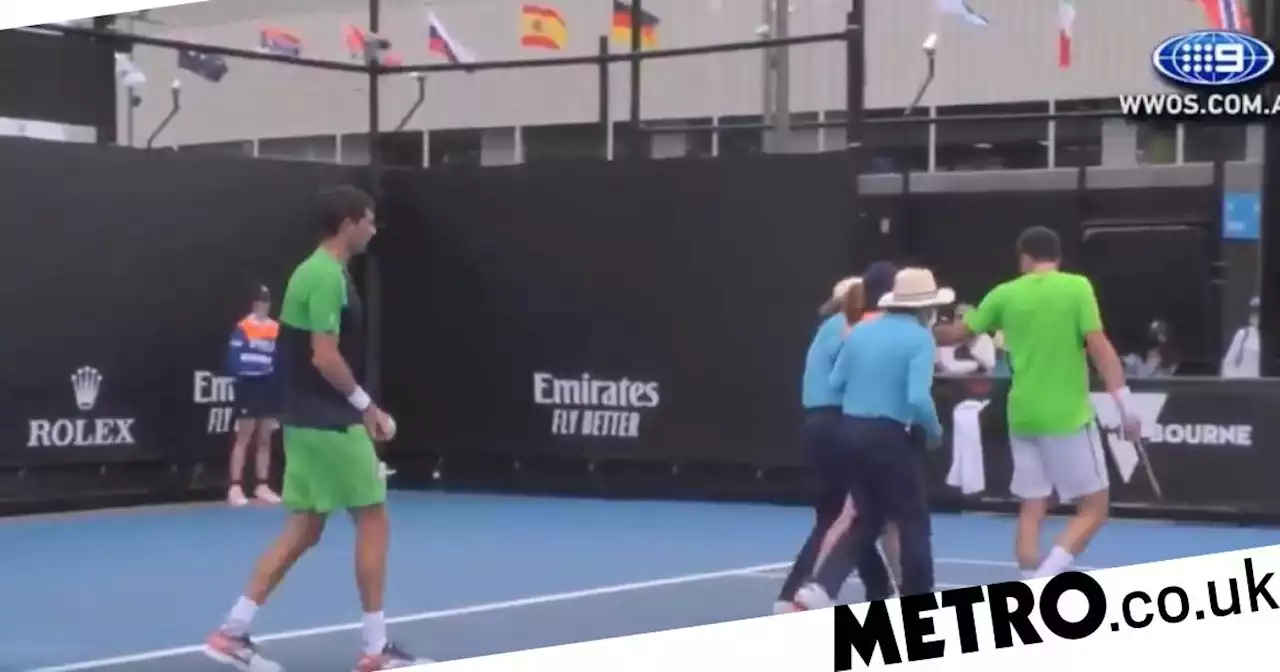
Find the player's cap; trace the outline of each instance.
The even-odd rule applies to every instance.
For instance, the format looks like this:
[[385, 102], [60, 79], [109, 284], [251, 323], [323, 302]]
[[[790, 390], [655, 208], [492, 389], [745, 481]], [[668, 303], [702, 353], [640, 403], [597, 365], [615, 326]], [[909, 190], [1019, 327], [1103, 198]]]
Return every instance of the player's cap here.
[[253, 298], [253, 302], [271, 302], [271, 294], [269, 288], [265, 285], [259, 285], [255, 290]]
[[863, 284], [866, 306], [871, 307], [878, 307], [880, 299], [885, 295], [892, 291], [894, 282], [898, 269], [893, 263], [885, 261], [876, 261], [868, 266], [863, 275]]

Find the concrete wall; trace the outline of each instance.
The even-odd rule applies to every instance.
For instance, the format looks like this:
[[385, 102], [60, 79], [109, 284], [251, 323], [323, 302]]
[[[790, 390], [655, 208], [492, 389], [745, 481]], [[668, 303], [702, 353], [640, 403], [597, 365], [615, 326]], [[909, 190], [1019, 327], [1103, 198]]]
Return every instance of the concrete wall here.
[[[1097, 98], [1162, 90], [1149, 67], [1150, 48], [1169, 35], [1204, 25], [1197, 3], [1162, 0], [1077, 0], [1076, 63], [1066, 71], [1057, 67], [1057, 24], [1055, 3], [1020, 0], [970, 0], [973, 7], [991, 20], [989, 28], [974, 28], [951, 18], [943, 22], [937, 77], [924, 105], [939, 106], [1030, 100]], [[366, 128], [365, 80], [359, 75], [320, 72], [280, 65], [234, 61], [229, 76], [218, 86], [184, 75], [184, 111], [164, 135], [166, 144], [206, 143], [235, 139], [359, 133]], [[427, 106], [410, 123], [411, 128], [507, 127], [595, 121], [597, 114], [597, 73], [594, 65], [544, 69], [440, 74], [429, 78]], [[255, 47], [260, 26], [275, 25], [295, 31], [305, 41], [308, 57], [346, 59], [340, 31], [345, 23], [365, 24], [365, 4], [348, 0], [222, 0], [152, 13], [167, 25], [137, 25], [135, 30], [174, 38], [248, 48]], [[644, 68], [643, 111], [651, 119], [761, 114], [762, 56], [757, 52], [655, 60]], [[868, 105], [873, 108], [903, 107], [911, 100], [925, 67], [918, 47], [924, 35], [938, 26], [931, 0], [868, 0]], [[645, 8], [660, 16], [659, 47], [678, 47], [751, 40], [764, 14], [762, 0], [646, 0]], [[484, 61], [557, 56], [554, 52], [524, 50], [518, 45], [519, 0], [435, 0], [432, 7], [454, 37]], [[814, 112], [844, 108], [844, 49], [842, 43], [796, 46], [791, 55], [791, 109]], [[383, 32], [408, 64], [439, 61], [426, 51], [424, 5], [410, 0], [383, 0]], [[608, 31], [611, 8], [609, 0], [544, 0], [567, 18], [569, 42], [561, 57], [595, 54], [598, 36]], [[173, 51], [138, 47], [135, 60], [151, 78], [135, 118], [137, 129], [151, 129], [168, 110], [167, 86], [178, 74]], [[848, 3], [841, 0], [793, 0], [792, 34], [841, 31]], [[393, 78], [383, 86], [383, 125], [394, 125], [417, 93], [410, 78]], [[615, 65], [612, 72], [611, 108], [620, 116], [627, 108], [626, 65]]]

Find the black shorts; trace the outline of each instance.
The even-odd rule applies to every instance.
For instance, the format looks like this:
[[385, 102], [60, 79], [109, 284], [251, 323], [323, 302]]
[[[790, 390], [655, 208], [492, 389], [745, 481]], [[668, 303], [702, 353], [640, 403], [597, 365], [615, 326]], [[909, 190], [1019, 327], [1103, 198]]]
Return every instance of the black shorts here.
[[280, 411], [280, 405], [277, 387], [274, 380], [269, 376], [262, 377], [245, 377], [237, 379], [235, 386], [235, 394], [237, 413], [237, 418], [252, 419], [272, 419], [277, 417]]

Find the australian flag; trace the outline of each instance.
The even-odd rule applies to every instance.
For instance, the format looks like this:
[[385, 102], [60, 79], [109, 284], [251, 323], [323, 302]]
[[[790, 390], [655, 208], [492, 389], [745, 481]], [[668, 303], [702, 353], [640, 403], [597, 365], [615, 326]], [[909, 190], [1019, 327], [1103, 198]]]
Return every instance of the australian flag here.
[[189, 71], [206, 80], [213, 83], [218, 83], [224, 78], [229, 69], [225, 58], [221, 56], [202, 53], [196, 50], [185, 49], [178, 51], [178, 69]]

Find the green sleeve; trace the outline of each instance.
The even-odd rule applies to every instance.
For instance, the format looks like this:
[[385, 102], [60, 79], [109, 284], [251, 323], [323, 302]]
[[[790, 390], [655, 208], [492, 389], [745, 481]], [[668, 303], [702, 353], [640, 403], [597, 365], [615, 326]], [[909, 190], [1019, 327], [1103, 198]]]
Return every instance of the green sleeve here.
[[1078, 318], [1081, 336], [1094, 332], [1102, 330], [1102, 322], [1095, 292], [1089, 279], [1081, 276], [1079, 285], [1080, 289], [1079, 314]]
[[340, 330], [341, 314], [345, 304], [346, 280], [340, 269], [321, 268], [314, 273], [306, 294], [304, 312], [305, 329], [312, 332], [337, 334]]
[[1001, 321], [1003, 309], [1003, 290], [1006, 285], [1000, 285], [990, 291], [982, 300], [977, 307], [967, 313], [964, 318], [964, 323], [969, 330], [976, 334], [986, 333], [990, 331], [996, 331], [1002, 328]]

